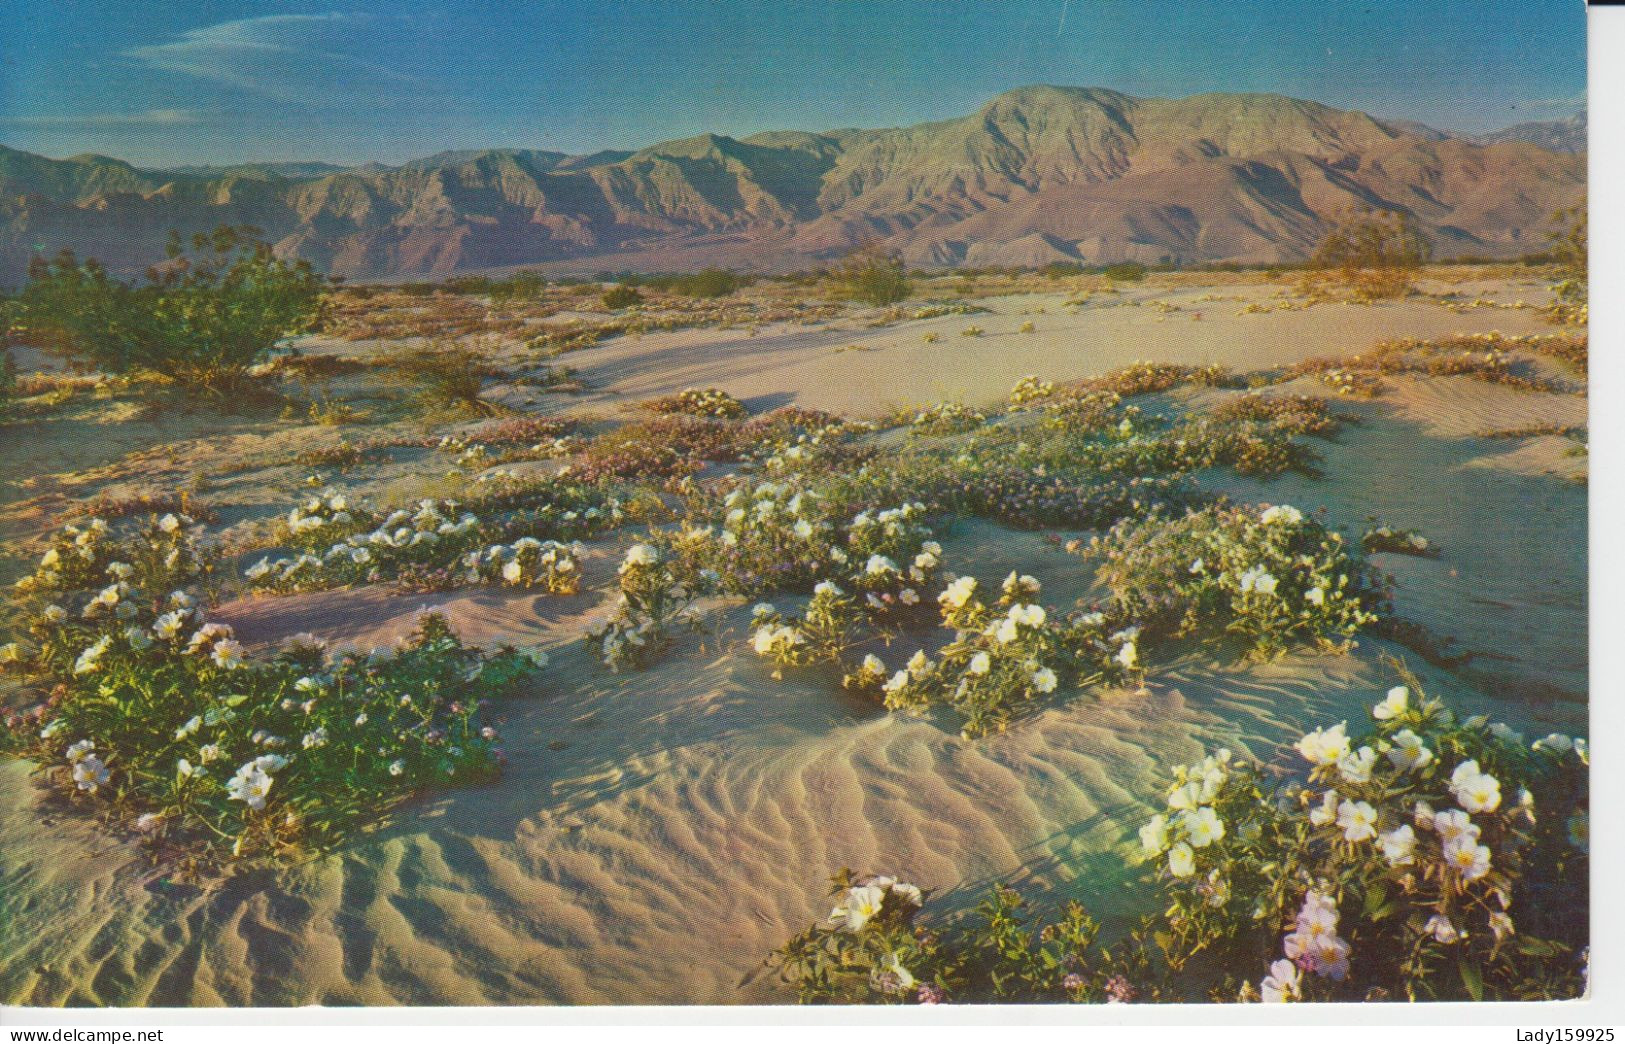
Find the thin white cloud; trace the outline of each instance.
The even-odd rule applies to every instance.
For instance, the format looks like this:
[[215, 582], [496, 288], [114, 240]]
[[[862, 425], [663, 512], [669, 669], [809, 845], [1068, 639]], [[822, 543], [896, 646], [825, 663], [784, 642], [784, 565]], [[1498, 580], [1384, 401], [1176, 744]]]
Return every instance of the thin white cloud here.
[[379, 63], [360, 58], [350, 51], [365, 42], [365, 28], [381, 20], [370, 16], [334, 12], [320, 15], [274, 15], [225, 22], [188, 31], [172, 41], [127, 49], [122, 54], [155, 71], [185, 75], [253, 93], [278, 102], [313, 106], [345, 101], [352, 102], [418, 84], [415, 79]]
[[199, 110], [172, 108], [157, 108], [133, 113], [114, 113], [16, 117], [0, 117], [0, 125], [45, 129], [143, 127], [192, 125], [202, 122], [207, 114]]
[[1588, 104], [1588, 95], [1587, 90], [1583, 89], [1576, 94], [1568, 98], [1548, 99], [1537, 99], [1522, 103], [1522, 107], [1528, 109], [1559, 110], [1578, 110], [1585, 109]]

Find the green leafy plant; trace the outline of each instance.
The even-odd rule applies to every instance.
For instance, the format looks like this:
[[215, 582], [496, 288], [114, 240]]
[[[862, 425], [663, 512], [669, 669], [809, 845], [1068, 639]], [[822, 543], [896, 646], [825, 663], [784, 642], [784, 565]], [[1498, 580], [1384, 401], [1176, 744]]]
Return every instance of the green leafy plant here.
[[901, 303], [909, 296], [910, 288], [906, 267], [901, 257], [878, 246], [868, 246], [853, 252], [831, 273], [831, 277], [841, 295], [849, 299], [877, 306]]
[[845, 868], [832, 879], [833, 910], [767, 958], [804, 1003], [917, 1003], [1194, 1001], [1521, 1000], [1573, 999], [1585, 991], [1587, 906], [1589, 852], [1586, 742], [1556, 733], [1531, 743], [1504, 725], [1457, 718], [1396, 664], [1403, 681], [1373, 708], [1374, 728], [1351, 738], [1346, 722], [1305, 733], [1282, 764], [1255, 764], [1221, 748], [1194, 764], [1174, 766], [1164, 808], [1139, 828], [1146, 887], [1157, 895], [1159, 911], [1105, 946], [1095, 921], [1074, 901], [1057, 920], [1034, 928], [1019, 892], [997, 883], [986, 900], [964, 915], [928, 914], [929, 894], [892, 876], [857, 876]]
[[308, 263], [279, 260], [253, 230], [222, 227], [210, 235], [194, 235], [189, 250], [177, 237], [171, 240], [169, 262], [150, 271], [143, 285], [115, 281], [94, 259], [82, 262], [69, 250], [51, 260], [37, 259], [30, 266], [29, 283], [8, 309], [12, 336], [78, 355], [110, 374], [150, 374], [189, 388], [220, 392], [241, 386], [251, 367], [265, 359], [283, 338], [310, 330], [319, 321], [326, 282]]
[[1232, 636], [1252, 658], [1272, 659], [1300, 641], [1341, 649], [1360, 629], [1376, 621], [1386, 597], [1375, 575], [1336, 531], [1328, 530], [1288, 505], [1261, 507], [1210, 507], [1173, 518], [1159, 513], [1126, 519], [1083, 549], [1085, 556], [1100, 562], [1099, 579], [1111, 591], [1111, 603], [1122, 616], [1143, 621], [1157, 633], [1214, 640]]
[[337, 843], [384, 813], [392, 802], [421, 787], [476, 781], [497, 772], [496, 732], [476, 717], [482, 700], [502, 693], [544, 661], [506, 649], [490, 655], [462, 645], [439, 617], [425, 616], [412, 638], [391, 652], [329, 652], [313, 639], [294, 641], [275, 654], [251, 655], [226, 625], [204, 621], [197, 588], [211, 554], [190, 519], [169, 514], [124, 537], [100, 519], [62, 530], [34, 573], [17, 586], [28, 637], [0, 649], [5, 668], [51, 685], [49, 698], [7, 718], [0, 744], [39, 762], [39, 773], [71, 804], [87, 812], [109, 812], [158, 844], [232, 858]]

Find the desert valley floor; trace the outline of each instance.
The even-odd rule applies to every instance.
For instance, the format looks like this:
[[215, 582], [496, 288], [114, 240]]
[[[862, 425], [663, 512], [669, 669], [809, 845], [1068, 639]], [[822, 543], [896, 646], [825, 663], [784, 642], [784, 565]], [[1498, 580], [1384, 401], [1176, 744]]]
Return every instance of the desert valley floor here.
[[[1447, 667], [1372, 635], [1348, 655], [1295, 654], [1253, 667], [1191, 653], [1151, 670], [1142, 689], [1089, 689], [1045, 704], [1002, 734], [968, 742], [944, 721], [885, 713], [808, 670], [779, 679], [749, 648], [751, 599], [713, 599], [710, 624], [644, 671], [609, 673], [580, 639], [611, 612], [613, 575], [637, 529], [586, 542], [582, 593], [557, 596], [490, 586], [406, 594], [384, 585], [289, 595], [252, 594], [231, 582], [259, 553], [230, 554], [304, 492], [311, 472], [353, 498], [402, 502], [444, 478], [456, 459], [434, 443], [482, 423], [414, 415], [364, 367], [284, 385], [286, 396], [355, 414], [191, 403], [161, 407], [66, 376], [47, 389], [54, 363], [18, 358], [49, 403], [0, 427], [6, 469], [0, 499], [7, 582], [29, 569], [47, 533], [73, 505], [187, 491], [226, 543], [227, 589], [209, 613], [254, 648], [306, 631], [364, 649], [401, 637], [426, 606], [442, 610], [465, 642], [545, 647], [552, 662], [527, 689], [493, 706], [508, 761], [499, 781], [419, 796], [346, 846], [290, 866], [262, 866], [184, 881], [149, 860], [136, 840], [44, 804], [24, 760], [0, 758], [0, 1002], [33, 1005], [260, 1005], [774, 1003], [790, 999], [762, 958], [827, 908], [827, 878], [843, 865], [907, 875], [947, 906], [974, 903], [993, 879], [1022, 883], [1044, 907], [1077, 896], [1119, 930], [1155, 900], [1134, 884], [1135, 832], [1166, 790], [1165, 769], [1217, 744], [1265, 754], [1315, 724], [1359, 717], [1394, 682], [1383, 656], [1398, 656], [1463, 714], [1488, 713], [1532, 735], [1586, 732], [1586, 380], [1517, 339], [1554, 333], [1545, 280], [1516, 266], [1428, 270], [1407, 299], [1369, 304], [1299, 299], [1289, 278], [1161, 273], [1116, 288], [1086, 276], [1075, 286], [1034, 277], [923, 280], [905, 309], [786, 305], [782, 286], [758, 283], [705, 323], [606, 337], [553, 358], [574, 372], [556, 387], [511, 382], [538, 331], [605, 319], [595, 299], [486, 332], [476, 322], [463, 339], [490, 357], [486, 400], [514, 411], [581, 418], [590, 432], [628, 420], [639, 402], [692, 387], [723, 389], [757, 415], [789, 405], [876, 421], [942, 401], [998, 412], [1020, 377], [1076, 382], [1146, 360], [1259, 374], [1318, 358], [1349, 359], [1393, 339], [1499, 333], [1538, 388], [1421, 371], [1378, 373], [1379, 396], [1340, 396], [1313, 371], [1260, 391], [1328, 396], [1349, 419], [1331, 440], [1311, 439], [1321, 474], [1254, 479], [1216, 468], [1199, 481], [1246, 503], [1294, 504], [1357, 536], [1369, 519], [1427, 534], [1438, 557], [1372, 556], [1393, 579], [1395, 611], [1471, 657]], [[959, 519], [939, 536], [954, 571], [995, 582], [1014, 569], [1042, 580], [1047, 602], [1063, 607], [1091, 592], [1093, 571], [1063, 545], [1082, 534]], [[301, 356], [376, 360], [412, 341], [324, 332], [298, 341]], [[1240, 391], [1187, 385], [1141, 397], [1147, 411], [1197, 410]], [[347, 310], [430, 308], [384, 289]], [[343, 443], [365, 449], [340, 467], [299, 462]], [[535, 459], [504, 467], [545, 471], [561, 462]]]

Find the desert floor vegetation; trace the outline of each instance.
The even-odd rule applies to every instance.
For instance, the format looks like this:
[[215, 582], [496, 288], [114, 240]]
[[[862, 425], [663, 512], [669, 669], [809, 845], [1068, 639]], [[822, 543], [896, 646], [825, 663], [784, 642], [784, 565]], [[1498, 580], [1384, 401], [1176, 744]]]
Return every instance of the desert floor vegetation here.
[[[272, 343], [171, 371], [67, 343], [42, 290], [13, 319], [0, 428], [11, 466], [0, 496], [0, 576], [10, 587], [0, 673], [0, 881], [22, 900], [0, 935], [0, 997], [25, 1003], [731, 1001], [922, 1003], [1508, 999], [1577, 996], [1586, 970], [1585, 340], [1569, 267], [1405, 263], [1401, 295], [1306, 284], [1301, 271], [1167, 272], [1136, 266], [910, 272], [876, 255], [806, 278], [622, 277], [565, 281], [532, 272], [425, 286], [324, 286], [309, 309], [275, 315]], [[115, 950], [139, 941], [176, 960], [239, 933], [221, 978], [102, 974]], [[235, 264], [301, 280], [233, 239], [213, 275], [128, 294], [211, 293]], [[35, 959], [88, 919], [107, 926], [47, 975]], [[336, 956], [265, 975], [270, 938]], [[39, 284], [97, 283], [94, 268], [63, 258]], [[63, 906], [79, 882], [97, 897], [88, 911]], [[194, 913], [193, 943], [161, 931]]]

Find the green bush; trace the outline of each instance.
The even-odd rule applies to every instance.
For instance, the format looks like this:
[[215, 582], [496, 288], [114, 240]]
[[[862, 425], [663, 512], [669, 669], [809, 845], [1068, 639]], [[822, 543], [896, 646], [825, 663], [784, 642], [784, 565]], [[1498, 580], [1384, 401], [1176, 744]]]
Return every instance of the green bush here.
[[497, 771], [496, 732], [478, 720], [480, 704], [534, 670], [536, 662], [509, 649], [489, 656], [459, 643], [439, 617], [425, 616], [411, 640], [385, 653], [327, 653], [314, 640], [294, 641], [273, 655], [251, 655], [224, 624], [204, 622], [198, 586], [215, 551], [201, 541], [191, 519], [171, 513], [122, 538], [100, 519], [59, 532], [34, 574], [17, 585], [29, 638], [0, 648], [0, 664], [52, 686], [48, 700], [8, 717], [0, 746], [38, 761], [45, 780], [86, 811], [108, 812], [129, 820], [138, 832], [177, 846], [236, 857], [339, 842], [416, 788], [483, 780]]
[[485, 380], [497, 374], [479, 352], [454, 342], [438, 342], [406, 351], [395, 360], [396, 373], [399, 379], [416, 389], [417, 396], [424, 405], [432, 409], [448, 410], [472, 416], [489, 417], [503, 412], [499, 406], [481, 398]]
[[250, 367], [266, 358], [283, 338], [310, 330], [318, 322], [326, 281], [305, 262], [288, 262], [274, 257], [269, 246], [255, 238], [253, 230], [222, 228], [209, 236], [194, 236], [188, 251], [176, 237], [169, 243], [170, 262], [148, 272], [146, 284], [136, 286], [113, 279], [94, 259], [81, 262], [70, 250], [49, 261], [38, 258], [30, 265], [29, 283], [8, 310], [12, 335], [82, 357], [108, 373], [150, 373], [190, 388], [224, 390], [240, 384]]
[[909, 297], [910, 287], [905, 265], [900, 256], [874, 247], [853, 252], [832, 274], [832, 278], [843, 297], [877, 306], [899, 303]]
[[1559, 231], [1552, 234], [1552, 259], [1557, 263], [1557, 281], [1552, 288], [1557, 301], [1553, 314], [1559, 321], [1583, 324], [1587, 321], [1589, 289], [1588, 268], [1588, 210], [1582, 205], [1558, 212], [1553, 219], [1559, 226]]
[[687, 296], [705, 298], [715, 298], [732, 294], [747, 284], [745, 278], [734, 272], [712, 267], [679, 277], [674, 282], [672, 288], [675, 292]]
[[601, 298], [603, 306], [608, 310], [616, 311], [638, 305], [643, 302], [643, 296], [636, 287], [623, 285], [617, 285], [605, 292]]
[[1174, 766], [1164, 809], [1138, 830], [1148, 886], [1159, 910], [1110, 945], [1101, 945], [1096, 924], [1077, 902], [1036, 931], [1017, 892], [1001, 885], [967, 916], [926, 916], [929, 893], [889, 876], [835, 875], [832, 912], [769, 956], [803, 1003], [917, 1003], [1197, 1001], [1568, 1000], [1583, 995], [1587, 970], [1589, 841], [1586, 742], [1557, 734], [1530, 743], [1505, 725], [1456, 718], [1400, 668], [1403, 681], [1373, 708], [1374, 727], [1352, 738], [1345, 722], [1305, 734], [1280, 764], [1253, 764], [1220, 749], [1192, 765]]
[[1384, 598], [1376, 575], [1341, 538], [1290, 506], [1254, 508], [1212, 507], [1172, 519], [1160, 513], [1126, 519], [1089, 544], [1083, 554], [1100, 561], [1099, 580], [1110, 590], [1113, 609], [1123, 617], [1142, 621], [1155, 632], [1213, 640], [1228, 634], [1239, 640], [1248, 655], [1262, 660], [1279, 656], [1299, 641], [1339, 649], [1363, 627], [1374, 622]]
[[1410, 274], [1427, 262], [1431, 255], [1431, 246], [1412, 215], [1399, 211], [1380, 210], [1354, 213], [1344, 219], [1328, 233], [1309, 262], [1309, 269], [1340, 283], [1358, 300], [1370, 301], [1403, 296], [1411, 290]]
[[1143, 281], [1149, 270], [1144, 265], [1132, 262], [1125, 262], [1106, 266], [1101, 273], [1107, 278], [1116, 282], [1138, 282]]

